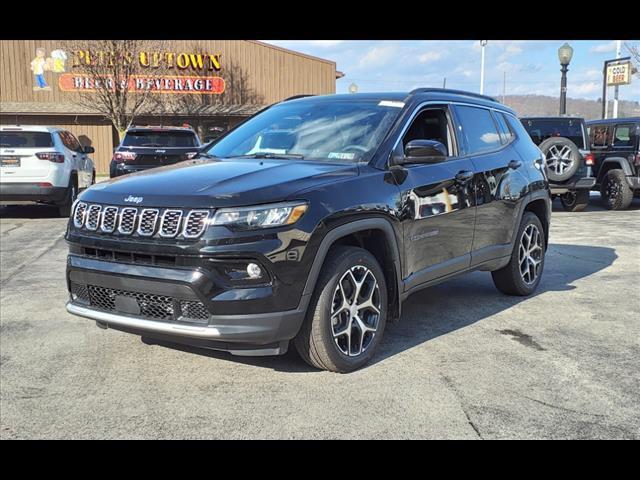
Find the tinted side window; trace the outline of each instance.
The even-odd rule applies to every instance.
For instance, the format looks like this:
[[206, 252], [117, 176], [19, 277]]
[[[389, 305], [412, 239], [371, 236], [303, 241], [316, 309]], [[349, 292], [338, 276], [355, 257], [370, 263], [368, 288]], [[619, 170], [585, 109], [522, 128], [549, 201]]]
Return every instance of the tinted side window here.
[[456, 106], [456, 112], [462, 127], [462, 132], [466, 139], [469, 153], [477, 153], [498, 148], [501, 146], [500, 136], [498, 132], [490, 111], [486, 109], [477, 107]]
[[635, 142], [635, 125], [631, 124], [625, 124], [621, 125], [617, 125], [614, 130], [613, 147], [630, 147], [634, 146]]
[[70, 132], [66, 131], [60, 131], [59, 134], [61, 140], [65, 146], [69, 149], [73, 151], [79, 152], [81, 149], [80, 145], [78, 141]]
[[505, 144], [512, 140], [515, 136], [514, 134], [508, 126], [505, 119], [504, 115], [500, 112], [495, 112], [494, 110], [493, 114], [495, 119], [498, 126], [501, 142], [503, 144]]

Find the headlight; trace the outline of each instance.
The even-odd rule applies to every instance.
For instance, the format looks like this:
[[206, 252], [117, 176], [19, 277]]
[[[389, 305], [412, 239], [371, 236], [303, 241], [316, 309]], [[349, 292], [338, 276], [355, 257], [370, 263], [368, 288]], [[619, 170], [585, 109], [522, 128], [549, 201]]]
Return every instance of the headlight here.
[[211, 222], [212, 225], [223, 225], [231, 228], [247, 230], [274, 227], [293, 224], [301, 218], [307, 209], [307, 204], [303, 202], [293, 202], [251, 207], [227, 208], [218, 210]]

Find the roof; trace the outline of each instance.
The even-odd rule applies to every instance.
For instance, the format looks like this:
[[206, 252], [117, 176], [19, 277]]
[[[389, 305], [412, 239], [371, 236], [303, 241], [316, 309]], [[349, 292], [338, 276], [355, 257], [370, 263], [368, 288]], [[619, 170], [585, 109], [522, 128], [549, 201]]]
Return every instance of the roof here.
[[584, 118], [582, 117], [564, 116], [524, 116], [522, 117], [518, 117], [522, 120], [584, 120]]
[[292, 100], [293, 102], [316, 101], [357, 100], [382, 101], [387, 100], [403, 102], [407, 101], [413, 96], [417, 96], [426, 100], [457, 101], [477, 104], [499, 109], [515, 114], [511, 108], [490, 97], [469, 92], [455, 90], [436, 88], [427, 88], [423, 89], [417, 89], [411, 92], [382, 92], [337, 94], [313, 96], [310, 98], [303, 98]]
[[54, 132], [62, 130], [58, 127], [51, 127], [39, 125], [21, 125], [15, 124], [13, 125], [1, 125], [0, 130], [5, 131], [23, 131], [46, 132]]
[[150, 130], [154, 131], [158, 130], [177, 131], [193, 131], [193, 128], [189, 126], [182, 126], [150, 125], [131, 125], [128, 129], [128, 131], [146, 131]]
[[588, 125], [593, 124], [606, 124], [627, 123], [631, 123], [640, 122], [640, 117], [631, 117], [623, 118], [618, 118], [604, 119], [600, 119], [590, 120], [586, 122]]

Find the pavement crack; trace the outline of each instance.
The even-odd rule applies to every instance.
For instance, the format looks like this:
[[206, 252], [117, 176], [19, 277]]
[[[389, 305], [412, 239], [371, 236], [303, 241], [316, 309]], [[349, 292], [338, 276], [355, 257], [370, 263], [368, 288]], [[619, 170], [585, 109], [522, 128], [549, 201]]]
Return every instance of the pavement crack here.
[[569, 257], [580, 260], [586, 262], [593, 263], [601, 265], [609, 266], [613, 262], [605, 262], [592, 259], [569, 254], [561, 251], [550, 246], [549, 251], [556, 254]]
[[462, 399], [462, 396], [449, 377], [441, 374], [440, 376], [447, 387], [451, 390], [458, 401], [460, 407], [464, 414], [466, 418], [468, 423], [474, 431], [479, 439], [484, 440], [484, 438], [476, 424], [472, 420], [468, 412]]
[[1, 235], [3, 236], [7, 236], [9, 232], [10, 232], [19, 228], [23, 226], [25, 224], [19, 223], [21, 224], [17, 224], [10, 228], [5, 230], [0, 230]]
[[527, 396], [522, 396], [525, 398], [545, 406], [555, 409], [567, 412], [597, 417], [605, 417], [605, 415], [599, 414], [595, 414], [571, 409], [557, 405], [552, 404]]

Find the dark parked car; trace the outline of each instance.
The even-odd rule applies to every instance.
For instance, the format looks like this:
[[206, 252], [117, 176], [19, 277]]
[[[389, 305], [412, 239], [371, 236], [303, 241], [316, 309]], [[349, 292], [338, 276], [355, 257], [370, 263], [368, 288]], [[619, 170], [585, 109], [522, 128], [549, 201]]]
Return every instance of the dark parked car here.
[[594, 174], [597, 180], [595, 188], [600, 191], [602, 200], [607, 208], [615, 210], [626, 209], [632, 201], [634, 195], [640, 195], [640, 117], [588, 121], [590, 147], [595, 159], [594, 166]]
[[67, 278], [70, 295], [67, 311], [96, 321], [98, 325], [138, 334], [152, 341], [172, 342], [223, 350], [239, 355], [270, 355], [286, 353], [290, 339], [309, 365], [343, 373], [359, 368], [371, 359], [382, 338], [387, 321], [399, 318], [403, 301], [413, 292], [472, 270], [491, 271], [497, 289], [508, 295], [530, 295], [540, 283], [548, 239], [551, 202], [541, 154], [511, 110], [489, 97], [441, 89], [417, 89], [408, 94], [353, 94], [299, 98], [274, 105], [225, 135], [199, 158], [99, 184], [83, 193], [74, 210], [66, 236], [69, 246]]
[[141, 126], [135, 126], [128, 129], [121, 143], [115, 150], [110, 166], [110, 177], [113, 178], [118, 176], [161, 166], [174, 164], [191, 158], [197, 154], [202, 146], [195, 131], [191, 127]]
[[583, 211], [588, 204], [590, 191], [596, 183], [591, 170], [594, 160], [593, 156], [588, 149], [587, 132], [584, 119], [575, 117], [564, 117], [525, 117], [520, 120], [534, 142], [540, 149], [545, 157], [546, 170], [553, 198], [559, 197], [564, 209], [568, 211]]

